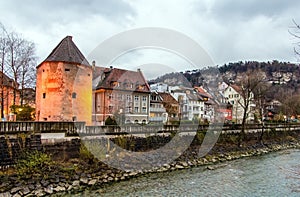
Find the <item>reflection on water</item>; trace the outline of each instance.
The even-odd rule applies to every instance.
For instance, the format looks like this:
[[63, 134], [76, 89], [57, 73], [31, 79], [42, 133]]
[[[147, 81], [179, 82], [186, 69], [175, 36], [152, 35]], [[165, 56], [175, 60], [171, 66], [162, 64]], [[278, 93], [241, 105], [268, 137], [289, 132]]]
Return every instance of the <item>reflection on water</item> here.
[[213, 170], [207, 170], [203, 167], [194, 168], [186, 170], [164, 173], [152, 174], [122, 182], [117, 183], [92, 191], [87, 191], [77, 195], [94, 196], [252, 196], [300, 196], [300, 177], [294, 171], [300, 171], [299, 160], [300, 162], [300, 150], [288, 150], [259, 157], [255, 157], [228, 162], [220, 168]]

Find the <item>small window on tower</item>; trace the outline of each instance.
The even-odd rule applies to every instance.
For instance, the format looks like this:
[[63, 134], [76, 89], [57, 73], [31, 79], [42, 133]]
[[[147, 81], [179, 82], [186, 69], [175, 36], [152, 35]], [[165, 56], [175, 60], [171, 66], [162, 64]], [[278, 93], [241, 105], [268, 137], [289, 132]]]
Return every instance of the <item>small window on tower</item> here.
[[43, 98], [46, 98], [46, 93], [43, 93]]
[[74, 91], [72, 94], [72, 98], [75, 99], [77, 95]]
[[70, 69], [66, 68], [65, 67], [65, 71], [70, 71]]

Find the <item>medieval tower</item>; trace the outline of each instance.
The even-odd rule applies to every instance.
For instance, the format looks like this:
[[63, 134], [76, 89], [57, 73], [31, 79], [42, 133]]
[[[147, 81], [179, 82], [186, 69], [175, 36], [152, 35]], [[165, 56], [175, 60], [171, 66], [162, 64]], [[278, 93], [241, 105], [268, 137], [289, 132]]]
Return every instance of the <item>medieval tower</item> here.
[[36, 95], [36, 121], [83, 121], [87, 124], [91, 124], [92, 112], [92, 68], [88, 62], [72, 40], [72, 36], [67, 36], [59, 43], [45, 60], [41, 64], [37, 66]]

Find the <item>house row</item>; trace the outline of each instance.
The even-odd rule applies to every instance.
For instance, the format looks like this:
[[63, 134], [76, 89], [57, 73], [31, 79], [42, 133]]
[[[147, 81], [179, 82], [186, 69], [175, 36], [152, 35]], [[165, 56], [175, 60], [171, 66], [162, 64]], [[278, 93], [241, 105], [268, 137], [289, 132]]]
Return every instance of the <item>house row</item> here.
[[[42, 63], [37, 66], [36, 95], [36, 120], [41, 121], [83, 121], [88, 124], [99, 125], [104, 125], [106, 121], [109, 117], [114, 119], [119, 123], [137, 123], [141, 124], [154, 123], [165, 123], [182, 120], [199, 121], [218, 121], [223, 118], [228, 121], [241, 122], [243, 114], [243, 96], [241, 87], [230, 85], [223, 83], [219, 85], [217, 92], [212, 93], [206, 90], [202, 87], [193, 87], [171, 86], [161, 83], [149, 85], [140, 69], [134, 71], [110, 67], [109, 68], [97, 66], [95, 61], [90, 65], [73, 41], [71, 36], [67, 36], [57, 45], [46, 59]], [[254, 111], [255, 105], [252, 101], [247, 109], [247, 121], [252, 121], [254, 118]], [[252, 93], [251, 100], [254, 97]]]
[[[216, 91], [209, 92], [202, 87], [196, 87], [168, 86], [167, 84], [161, 83], [151, 84], [151, 89], [155, 91], [168, 92], [174, 97], [179, 104], [179, 112], [178, 117], [182, 120], [195, 120], [212, 122], [219, 121], [228, 121], [237, 123], [241, 123], [243, 118], [243, 113], [245, 109], [244, 102], [244, 97], [242, 89], [243, 88], [236, 85], [229, 85], [223, 82], [224, 83], [220, 83]], [[255, 109], [254, 96], [252, 91], [249, 96], [249, 105], [246, 110], [247, 115], [246, 122], [254, 122], [254, 117]]]

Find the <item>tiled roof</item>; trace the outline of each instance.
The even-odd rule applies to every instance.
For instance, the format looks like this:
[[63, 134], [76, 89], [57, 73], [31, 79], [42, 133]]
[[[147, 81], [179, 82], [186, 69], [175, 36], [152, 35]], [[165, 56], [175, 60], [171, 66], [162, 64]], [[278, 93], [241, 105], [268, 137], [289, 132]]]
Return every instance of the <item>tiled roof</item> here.
[[236, 85], [231, 85], [228, 87], [231, 87], [237, 92], [242, 95], [242, 90], [240, 86]]
[[190, 100], [199, 101], [203, 100], [203, 99], [200, 95], [192, 93], [191, 94], [187, 94], [187, 98]]
[[195, 87], [196, 91], [198, 92], [200, 96], [210, 98], [212, 98], [212, 96], [208, 93], [201, 87]]
[[140, 70], [136, 71], [124, 70], [125, 69], [109, 68], [111, 69], [107, 69], [104, 71], [105, 77], [102, 81], [100, 81], [96, 88], [97, 89], [101, 89], [101, 88], [105, 89], [124, 90], [142, 92], [150, 92], [150, 88], [141, 71]]
[[13, 86], [17, 87], [19, 85], [15, 83], [13, 79], [10, 78], [6, 75], [0, 71], [0, 85], [2, 85], [2, 77], [3, 79], [3, 84], [4, 86], [8, 86], [13, 87]]
[[163, 92], [159, 92], [158, 94], [162, 97], [164, 103], [177, 104], [178, 104], [178, 102], [171, 94]]
[[80, 51], [72, 40], [72, 37], [70, 36], [66, 36], [53, 50], [50, 54], [44, 61], [45, 62], [62, 62], [71, 63], [80, 64], [88, 66], [90, 65], [84, 56]]

